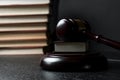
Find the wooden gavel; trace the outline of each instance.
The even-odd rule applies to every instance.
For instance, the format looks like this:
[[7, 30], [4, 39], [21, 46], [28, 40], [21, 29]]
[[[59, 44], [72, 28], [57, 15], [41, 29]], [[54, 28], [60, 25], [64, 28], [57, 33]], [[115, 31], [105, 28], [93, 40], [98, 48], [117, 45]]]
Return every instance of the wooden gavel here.
[[104, 37], [100, 35], [97, 35], [91, 32], [89, 27], [86, 21], [79, 19], [61, 19], [58, 23], [56, 29], [56, 34], [59, 39], [63, 41], [85, 41], [89, 39], [91, 39], [100, 43], [102, 43], [109, 46], [117, 49], [120, 50], [120, 42], [109, 39]]
[[[44, 55], [41, 61], [40, 66], [44, 69], [48, 70], [61, 71], [83, 71], [81, 70], [90, 71], [104, 70], [108, 68], [108, 62], [106, 57], [100, 52], [89, 51], [83, 52], [60, 52], [52, 51], [48, 51], [47, 54]], [[120, 50], [120, 42], [115, 41], [101, 36], [102, 35], [97, 35], [91, 32], [90, 28], [86, 21], [79, 19], [61, 19], [58, 23], [56, 27], [56, 35], [59, 40], [59, 41], [66, 42], [84, 42], [88, 42], [89, 39], [91, 39], [100, 43], [102, 43], [106, 45], [110, 46], [119, 50]]]

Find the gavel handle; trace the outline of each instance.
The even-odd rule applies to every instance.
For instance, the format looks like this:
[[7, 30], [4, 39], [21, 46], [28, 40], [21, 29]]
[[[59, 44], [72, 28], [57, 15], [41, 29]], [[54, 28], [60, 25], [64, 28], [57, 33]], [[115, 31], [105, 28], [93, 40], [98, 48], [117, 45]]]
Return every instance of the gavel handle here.
[[85, 31], [83, 31], [84, 34], [91, 39], [97, 42], [102, 43], [109, 46], [117, 49], [120, 50], [120, 42], [115, 41], [104, 37], [100, 35], [97, 35], [93, 33]]

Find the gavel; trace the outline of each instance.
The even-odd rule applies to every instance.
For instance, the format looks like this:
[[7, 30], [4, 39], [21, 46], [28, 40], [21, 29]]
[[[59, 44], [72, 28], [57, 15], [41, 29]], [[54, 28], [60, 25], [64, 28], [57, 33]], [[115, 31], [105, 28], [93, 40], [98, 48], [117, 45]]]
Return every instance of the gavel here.
[[[106, 70], [108, 67], [108, 62], [106, 57], [100, 52], [91, 51], [81, 52], [57, 52], [53, 51], [51, 52], [47, 52], [50, 54], [46, 54], [42, 57], [40, 65], [43, 69], [57, 71], [85, 71], [93, 71]], [[56, 35], [58, 39], [58, 41], [69, 42], [86, 42], [90, 39], [91, 39], [97, 42], [102, 43], [106, 45], [110, 46], [119, 50], [120, 50], [120, 42], [115, 41], [104, 37], [100, 35], [95, 35], [97, 34], [92, 33], [90, 27], [86, 21], [81, 19], [61, 19], [58, 23], [56, 27]]]
[[85, 41], [89, 39], [91, 39], [99, 43], [102, 43], [109, 46], [117, 49], [120, 50], [120, 42], [106, 38], [101, 35], [97, 35], [91, 32], [90, 29], [89, 25], [88, 24], [85, 20], [79, 19], [61, 19], [58, 23], [56, 29], [56, 33], [58, 38], [63, 41]]

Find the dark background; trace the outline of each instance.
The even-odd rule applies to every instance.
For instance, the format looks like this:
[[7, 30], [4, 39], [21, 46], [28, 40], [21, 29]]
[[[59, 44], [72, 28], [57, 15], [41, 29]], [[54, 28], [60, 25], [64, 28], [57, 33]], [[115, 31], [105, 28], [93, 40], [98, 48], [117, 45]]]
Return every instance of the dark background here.
[[[93, 32], [99, 35], [103, 35], [105, 37], [118, 41], [120, 41], [120, 35], [119, 37], [120, 31], [120, 0], [61, 0], [59, 1], [58, 20], [62, 18], [81, 18], [86, 20], [89, 24], [92, 29], [92, 33]], [[119, 51], [110, 47], [106, 46], [102, 44], [99, 44], [93, 41], [91, 41], [90, 47], [91, 45], [90, 49], [94, 51], [102, 51], [119, 52]]]

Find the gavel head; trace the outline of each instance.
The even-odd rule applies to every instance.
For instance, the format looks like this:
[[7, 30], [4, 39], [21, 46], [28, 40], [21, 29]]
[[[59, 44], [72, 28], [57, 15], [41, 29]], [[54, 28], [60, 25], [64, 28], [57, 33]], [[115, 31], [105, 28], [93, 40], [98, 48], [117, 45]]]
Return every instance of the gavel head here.
[[88, 24], [85, 20], [77, 19], [61, 19], [58, 23], [56, 27], [56, 34], [59, 40], [60, 39], [62, 41], [77, 41], [75, 42], [80, 41], [86, 41], [87, 39], [87, 38], [83, 33], [83, 31], [90, 31], [90, 28]]

